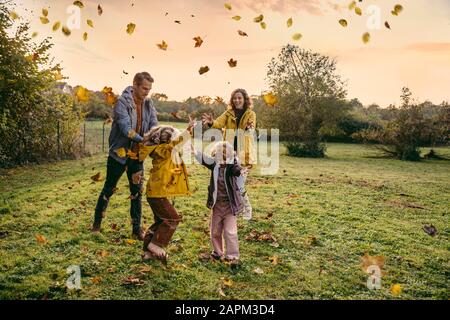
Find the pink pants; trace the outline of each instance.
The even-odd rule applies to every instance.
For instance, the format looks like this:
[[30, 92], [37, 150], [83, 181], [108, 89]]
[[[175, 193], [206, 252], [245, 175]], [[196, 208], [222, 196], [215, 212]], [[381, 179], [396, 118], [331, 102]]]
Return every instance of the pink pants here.
[[237, 217], [233, 214], [229, 202], [217, 202], [214, 206], [212, 210], [210, 229], [210, 234], [212, 246], [213, 246], [214, 254], [222, 257], [224, 255], [223, 244], [223, 239], [225, 240], [226, 252], [225, 258], [230, 259], [239, 259], [239, 248], [237, 226]]

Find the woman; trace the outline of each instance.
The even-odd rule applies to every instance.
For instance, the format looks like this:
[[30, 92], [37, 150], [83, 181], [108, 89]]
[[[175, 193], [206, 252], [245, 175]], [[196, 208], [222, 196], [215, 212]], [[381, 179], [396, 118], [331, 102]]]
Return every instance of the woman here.
[[[234, 149], [238, 155], [242, 166], [251, 169], [255, 161], [253, 151], [253, 135], [256, 124], [256, 115], [252, 108], [252, 104], [249, 96], [246, 90], [242, 89], [237, 89], [232, 92], [227, 110], [215, 120], [211, 114], [202, 114], [202, 122], [211, 128], [220, 129], [225, 129], [224, 139], [233, 145]], [[242, 188], [242, 192], [244, 203], [244, 207], [243, 218], [250, 221], [252, 217], [252, 209], [246, 189]], [[247, 169], [247, 173], [243, 174], [244, 185], [248, 174]]]

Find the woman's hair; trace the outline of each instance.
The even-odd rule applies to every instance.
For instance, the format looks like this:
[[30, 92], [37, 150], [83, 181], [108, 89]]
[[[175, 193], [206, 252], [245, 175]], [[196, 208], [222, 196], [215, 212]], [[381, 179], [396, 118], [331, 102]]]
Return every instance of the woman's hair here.
[[222, 155], [222, 159], [224, 162], [228, 159], [233, 159], [234, 162], [235, 154], [234, 149], [232, 145], [229, 142], [225, 141], [220, 141], [215, 144], [211, 154], [212, 157], [215, 158], [218, 156]]
[[241, 88], [238, 88], [232, 92], [230, 99], [229, 104], [234, 110], [235, 108], [233, 101], [235, 94], [240, 93], [243, 95], [244, 99], [244, 104], [243, 109], [245, 110], [252, 107], [252, 102], [246, 90]]
[[153, 128], [149, 131], [149, 140], [144, 144], [148, 146], [151, 145], [156, 145], [160, 144], [167, 143], [175, 139], [180, 134], [179, 130], [171, 126], [164, 125], [160, 125]]

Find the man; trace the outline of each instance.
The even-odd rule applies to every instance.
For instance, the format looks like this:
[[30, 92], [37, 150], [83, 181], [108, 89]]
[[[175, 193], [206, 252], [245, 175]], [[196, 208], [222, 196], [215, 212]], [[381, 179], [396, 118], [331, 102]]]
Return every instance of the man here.
[[151, 99], [147, 98], [154, 81], [150, 74], [146, 72], [142, 72], [135, 75], [132, 86], [125, 89], [114, 108], [113, 113], [113, 121], [109, 139], [109, 154], [107, 162], [107, 169], [106, 180], [97, 202], [92, 232], [99, 232], [102, 220], [104, 216], [110, 199], [116, 189], [117, 183], [126, 170], [129, 183], [131, 205], [130, 212], [132, 223], [132, 237], [143, 241], [144, 233], [141, 227], [142, 206], [141, 206], [143, 175], [143, 162], [139, 162], [137, 155], [139, 151], [139, 143], [145, 141], [147, 132], [153, 127], [158, 125], [156, 110]]

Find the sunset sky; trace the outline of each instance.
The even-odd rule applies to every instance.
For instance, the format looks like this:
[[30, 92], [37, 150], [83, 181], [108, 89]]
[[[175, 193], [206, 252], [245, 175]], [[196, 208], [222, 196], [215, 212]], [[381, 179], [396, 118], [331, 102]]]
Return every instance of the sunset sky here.
[[[16, 0], [16, 13], [31, 21], [32, 31], [40, 32], [36, 42], [51, 35], [55, 44], [51, 54], [63, 65], [63, 72], [71, 85], [81, 85], [94, 90], [100, 90], [105, 86], [111, 86], [117, 94], [131, 83], [134, 72], [149, 71], [155, 79], [153, 91], [167, 94], [170, 99], [182, 100], [191, 96], [206, 95], [227, 98], [233, 89], [240, 87], [246, 88], [250, 94], [260, 94], [269, 87], [266, 80], [267, 65], [286, 43], [292, 43], [336, 58], [339, 72], [348, 83], [348, 98], [357, 98], [365, 104], [377, 103], [384, 107], [399, 100], [401, 86], [409, 86], [419, 100], [428, 99], [437, 104], [450, 99], [450, 0], [366, 0], [357, 4], [364, 10], [361, 17], [348, 9], [349, 0], [233, 0], [229, 1], [207, 0], [83, 0], [85, 8], [81, 10], [81, 29], [72, 31], [71, 37], [64, 36], [61, 31], [52, 32], [52, 24], [57, 21], [65, 24], [68, 16], [65, 9], [74, 2], [70, 0]], [[369, 5], [378, 5], [381, 9], [382, 29], [369, 31], [365, 24], [369, 16], [366, 10]], [[42, 25], [39, 18], [44, 7], [49, 9], [50, 24]], [[252, 19], [262, 13], [268, 29], [263, 29]], [[397, 16], [392, 16], [390, 12], [396, 4], [403, 4], [404, 10]], [[201, 36], [205, 41], [200, 48], [194, 48], [194, 36]], [[133, 35], [125, 33], [126, 27], [131, 21], [137, 25]], [[155, 46], [164, 39], [168, 44], [168, 51], [162, 51]], [[361, 39], [363, 33], [370, 31], [371, 42], [365, 45]], [[238, 61], [237, 67], [232, 69], [226, 64], [230, 57]], [[211, 71], [199, 76], [199, 67], [208, 65]], [[291, 36], [299, 31], [304, 37], [299, 41], [293, 41]], [[349, 22], [345, 29], [337, 22], [343, 18]], [[286, 20], [291, 17], [294, 23], [290, 29], [286, 25]], [[237, 30], [244, 30], [249, 37], [239, 37]], [[87, 19], [94, 20], [94, 29], [85, 24]], [[97, 4], [103, 7], [102, 17], [97, 14]], [[89, 33], [88, 41], [82, 41], [83, 32]], [[231, 11], [224, 7], [225, 1], [233, 5]], [[390, 23], [392, 31], [383, 27], [386, 20]], [[236, 15], [242, 16], [241, 22], [230, 18]], [[182, 25], [176, 24], [173, 20], [180, 20]]]

